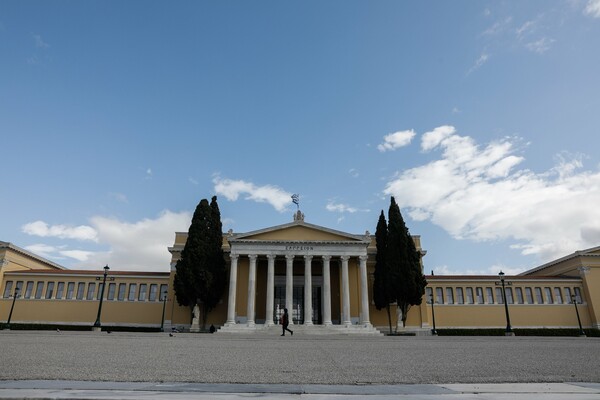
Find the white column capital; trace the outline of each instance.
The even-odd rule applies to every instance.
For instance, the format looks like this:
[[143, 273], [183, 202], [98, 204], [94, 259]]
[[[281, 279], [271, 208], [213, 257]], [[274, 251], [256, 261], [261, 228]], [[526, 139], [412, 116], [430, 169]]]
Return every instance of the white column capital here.
[[347, 262], [350, 258], [350, 256], [340, 256], [340, 259], [345, 262]]
[[295, 255], [293, 254], [286, 254], [285, 256], [286, 260], [293, 260], [295, 257]]
[[306, 261], [311, 261], [313, 257], [312, 255], [305, 255], [303, 256], [305, 260]]
[[272, 254], [268, 254], [267, 257], [268, 260], [274, 260], [276, 259], [276, 255]]
[[249, 254], [248, 257], [251, 261], [256, 261], [256, 260], [258, 256], [255, 254]]
[[239, 258], [239, 254], [235, 253], [230, 253], [230, 259], [237, 259]]
[[368, 259], [368, 255], [360, 255], [359, 257], [360, 261], [367, 261]]
[[325, 255], [321, 256], [323, 261], [330, 261], [332, 257], [329, 255]]

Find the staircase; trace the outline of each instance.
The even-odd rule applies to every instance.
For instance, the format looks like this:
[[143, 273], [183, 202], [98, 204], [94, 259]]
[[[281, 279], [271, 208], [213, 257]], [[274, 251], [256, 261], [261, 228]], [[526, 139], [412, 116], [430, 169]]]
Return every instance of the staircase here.
[[[366, 336], [372, 335], [379, 336], [383, 336], [383, 333], [371, 326], [353, 325], [346, 326], [342, 325], [332, 325], [328, 326], [322, 325], [314, 325], [310, 326], [302, 325], [290, 325], [289, 327], [294, 333], [294, 335], [303, 336], [339, 335]], [[266, 326], [262, 324], [256, 324], [253, 326], [248, 326], [245, 324], [235, 324], [237, 325], [223, 326], [216, 331], [220, 334], [247, 334], [272, 335], [281, 334], [282, 329], [281, 325]]]

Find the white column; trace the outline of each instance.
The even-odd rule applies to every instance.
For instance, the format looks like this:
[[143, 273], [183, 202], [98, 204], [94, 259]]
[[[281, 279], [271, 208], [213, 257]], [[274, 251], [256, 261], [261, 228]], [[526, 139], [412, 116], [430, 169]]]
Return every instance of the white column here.
[[293, 267], [294, 255], [286, 255], [286, 300], [286, 304], [285, 308], [287, 308], [290, 316], [289, 319], [289, 324], [293, 326], [293, 317], [292, 319], [293, 311]]
[[256, 286], [256, 265], [257, 255], [249, 255], [249, 270], [248, 289], [247, 312], [247, 326], [255, 326], [255, 308]]
[[341, 256], [342, 266], [342, 325], [349, 326], [352, 324], [350, 316], [350, 308], [349, 285], [348, 264], [349, 256]]
[[237, 279], [237, 273], [238, 255], [231, 253], [230, 256], [230, 277], [228, 299], [228, 309], [227, 320], [225, 324], [227, 326], [236, 325], [235, 317], [236, 301]]
[[274, 325], [273, 319], [274, 305], [274, 273], [275, 255], [267, 255], [268, 261], [267, 281], [266, 308], [266, 314], [265, 325], [270, 326]]
[[305, 269], [304, 273], [305, 277], [304, 294], [304, 325], [310, 326], [313, 325], [312, 320], [312, 269], [311, 271], [312, 256], [304, 256], [305, 262]]
[[359, 256], [360, 264], [361, 286], [361, 319], [360, 323], [364, 326], [371, 326], [370, 322], [369, 311], [368, 292], [367, 269], [367, 255]]
[[326, 326], [332, 325], [331, 316], [331, 297], [330, 274], [330, 256], [323, 256], [323, 309], [324, 313], [323, 318], [323, 324]]

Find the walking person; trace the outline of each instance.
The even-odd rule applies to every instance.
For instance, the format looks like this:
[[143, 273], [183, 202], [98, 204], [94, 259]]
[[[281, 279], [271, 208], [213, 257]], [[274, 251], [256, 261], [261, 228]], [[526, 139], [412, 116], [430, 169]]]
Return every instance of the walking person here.
[[288, 309], [286, 308], [285, 307], [283, 315], [281, 316], [282, 332], [281, 336], [285, 336], [285, 332], [287, 331], [290, 332], [291, 335], [293, 335], [293, 331], [289, 329], [288, 330], [289, 322], [289, 318]]

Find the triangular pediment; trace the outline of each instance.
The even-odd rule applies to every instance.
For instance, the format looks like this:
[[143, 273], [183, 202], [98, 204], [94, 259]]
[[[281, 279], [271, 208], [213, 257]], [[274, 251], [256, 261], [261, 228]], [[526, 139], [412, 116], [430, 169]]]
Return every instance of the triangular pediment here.
[[362, 242], [366, 239], [364, 235], [355, 235], [303, 222], [298, 221], [291, 223], [277, 226], [241, 234], [234, 234], [228, 241], [271, 241], [294, 242], [313, 242], [317, 241], [336, 242]]

